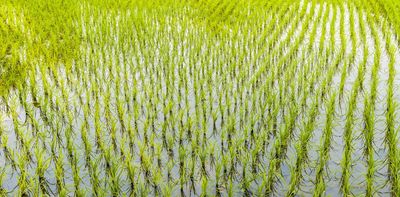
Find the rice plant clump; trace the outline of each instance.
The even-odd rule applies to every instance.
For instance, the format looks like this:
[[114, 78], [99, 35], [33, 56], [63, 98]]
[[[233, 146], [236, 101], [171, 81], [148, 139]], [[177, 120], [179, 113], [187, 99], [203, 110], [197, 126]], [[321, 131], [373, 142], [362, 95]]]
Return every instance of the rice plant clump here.
[[399, 2], [392, 0], [188, 0], [184, 1], [172, 0], [80, 0], [3, 0], [0, 6], [0, 116], [0, 196], [396, 196], [400, 195], [399, 106], [400, 33]]

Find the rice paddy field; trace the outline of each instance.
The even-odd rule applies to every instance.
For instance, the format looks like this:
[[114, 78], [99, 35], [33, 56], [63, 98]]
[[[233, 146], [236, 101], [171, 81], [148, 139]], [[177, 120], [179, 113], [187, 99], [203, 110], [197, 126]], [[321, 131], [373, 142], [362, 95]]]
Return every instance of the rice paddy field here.
[[0, 196], [314, 196], [400, 196], [400, 145], [399, 141], [400, 63], [400, 1], [394, 0], [128, 0], [1, 0], [0, 7]]

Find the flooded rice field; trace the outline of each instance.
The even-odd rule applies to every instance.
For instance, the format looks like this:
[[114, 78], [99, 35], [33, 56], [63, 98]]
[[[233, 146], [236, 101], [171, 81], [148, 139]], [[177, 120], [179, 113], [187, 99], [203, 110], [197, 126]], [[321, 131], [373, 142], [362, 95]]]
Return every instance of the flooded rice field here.
[[[381, 5], [368, 0], [334, 1], [279, 0], [275, 1], [190, 1], [179, 3], [169, 0], [163, 3], [156, 0], [113, 5], [105, 0], [100, 3], [87, 0], [76, 4], [69, 4], [78, 14], [70, 22], [78, 41], [73, 43], [73, 55], [50, 62], [47, 55], [35, 54], [32, 58], [29, 43], [36, 43], [35, 32], [23, 10], [12, 3], [3, 6], [0, 24], [4, 24], [27, 40], [16, 52], [19, 64], [26, 65], [24, 79], [5, 90], [0, 100], [0, 195], [9, 196], [285, 196], [393, 196], [400, 194], [400, 167], [398, 105], [400, 101], [400, 59], [399, 42], [394, 25], [384, 14], [380, 15]], [[46, 50], [57, 43], [44, 40]], [[5, 65], [0, 74], [5, 75], [11, 72]], [[53, 49], [67, 54], [59, 45]], [[61, 46], [66, 38], [57, 38]]]

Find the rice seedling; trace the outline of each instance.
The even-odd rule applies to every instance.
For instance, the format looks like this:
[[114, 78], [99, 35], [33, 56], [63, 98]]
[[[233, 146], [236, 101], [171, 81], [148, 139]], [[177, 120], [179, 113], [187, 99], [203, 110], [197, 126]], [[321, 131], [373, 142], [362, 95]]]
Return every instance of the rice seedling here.
[[333, 121], [335, 113], [336, 93], [334, 93], [336, 92], [332, 93], [327, 104], [326, 105], [326, 120], [325, 124], [324, 133], [325, 135], [323, 139], [321, 139], [321, 146], [319, 160], [319, 164], [316, 171], [315, 184], [315, 188], [313, 196], [320, 196], [324, 195], [327, 186], [326, 185], [324, 178], [326, 172], [324, 172], [328, 161], [329, 161], [329, 150], [331, 147], [331, 140], [333, 132]]
[[[385, 36], [386, 44], [386, 49], [389, 55], [390, 61], [388, 65], [389, 69], [389, 75], [387, 83], [388, 84], [387, 95], [386, 123], [387, 125], [385, 138], [389, 147], [389, 154], [388, 158], [389, 166], [389, 173], [393, 183], [392, 190], [392, 194], [397, 194], [399, 191], [398, 164], [396, 154], [397, 156], [398, 148], [394, 146], [397, 144], [398, 139], [396, 139], [395, 119], [396, 114], [395, 113], [395, 107], [397, 103], [394, 99], [394, 79], [396, 72], [394, 65], [395, 63], [395, 54], [396, 50], [395, 46], [391, 40], [390, 36]], [[384, 23], [382, 28], [385, 33], [389, 33], [387, 28], [388, 28], [386, 23]]]

